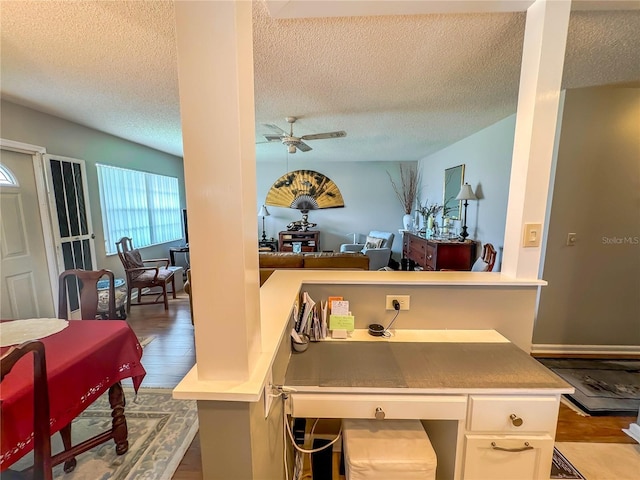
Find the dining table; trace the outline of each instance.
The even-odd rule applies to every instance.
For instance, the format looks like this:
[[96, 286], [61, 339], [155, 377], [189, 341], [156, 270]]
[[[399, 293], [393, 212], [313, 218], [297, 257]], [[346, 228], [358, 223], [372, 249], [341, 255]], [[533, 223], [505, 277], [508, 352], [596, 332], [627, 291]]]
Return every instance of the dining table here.
[[[136, 393], [146, 373], [141, 361], [143, 351], [135, 334], [125, 320], [70, 320], [62, 330], [39, 339], [45, 345], [50, 414], [50, 435], [60, 431], [65, 440], [64, 430], [70, 435], [70, 423], [97, 399], [108, 390], [113, 419], [111, 431], [95, 436], [94, 446], [111, 438], [115, 441], [117, 454], [125, 453], [128, 448], [124, 393], [120, 383], [122, 379], [131, 378]], [[0, 389], [0, 471], [3, 471], [33, 449], [34, 418], [33, 405], [33, 360], [28, 356], [20, 359], [2, 382]], [[67, 462], [73, 459], [72, 469], [76, 461], [68, 451], [70, 445], [65, 445], [65, 451], [53, 457], [53, 465], [64, 461], [67, 471]], [[0, 347], [0, 356], [8, 351], [12, 346]], [[73, 446], [75, 455], [87, 450], [79, 450]]]

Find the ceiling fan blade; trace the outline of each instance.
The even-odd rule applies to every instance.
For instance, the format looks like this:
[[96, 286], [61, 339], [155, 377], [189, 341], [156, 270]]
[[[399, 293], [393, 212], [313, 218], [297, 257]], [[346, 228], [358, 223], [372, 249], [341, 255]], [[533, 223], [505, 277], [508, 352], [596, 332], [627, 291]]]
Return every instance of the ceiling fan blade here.
[[306, 135], [299, 137], [303, 140], [310, 140], [325, 139], [345, 137], [347, 132], [343, 131], [336, 131], [334, 132], [329, 132], [316, 134]]
[[303, 152], [307, 152], [313, 149], [303, 142], [300, 142], [295, 144], [296, 148]]
[[268, 142], [281, 141], [282, 137], [281, 135], [277, 135], [273, 134], [275, 135], [263, 135], [263, 136]]
[[287, 132], [286, 132], [276, 125], [272, 124], [262, 124], [265, 126], [281, 134], [287, 135]]

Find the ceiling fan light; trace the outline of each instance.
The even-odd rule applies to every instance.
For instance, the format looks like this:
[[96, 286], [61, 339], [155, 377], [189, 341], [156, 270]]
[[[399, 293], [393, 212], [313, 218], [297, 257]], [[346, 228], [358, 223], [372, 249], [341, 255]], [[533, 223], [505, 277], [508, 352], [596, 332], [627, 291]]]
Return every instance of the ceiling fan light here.
[[295, 145], [292, 145], [292, 144], [288, 146], [288, 153], [292, 154], [296, 153], [296, 149]]

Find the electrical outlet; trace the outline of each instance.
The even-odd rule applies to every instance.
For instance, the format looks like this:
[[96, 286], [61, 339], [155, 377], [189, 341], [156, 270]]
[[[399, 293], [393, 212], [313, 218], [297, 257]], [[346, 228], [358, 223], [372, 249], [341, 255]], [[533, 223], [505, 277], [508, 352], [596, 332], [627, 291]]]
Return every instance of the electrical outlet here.
[[400, 310], [410, 310], [410, 295], [386, 295], [386, 310], [395, 310], [393, 304], [393, 300], [397, 300], [400, 305]]
[[265, 418], [267, 418], [269, 414], [270, 410], [274, 397], [270, 396], [273, 394], [272, 387], [273, 381], [273, 377], [272, 370], [270, 369], [267, 376], [267, 380], [266, 380], [263, 394], [264, 398], [265, 414]]

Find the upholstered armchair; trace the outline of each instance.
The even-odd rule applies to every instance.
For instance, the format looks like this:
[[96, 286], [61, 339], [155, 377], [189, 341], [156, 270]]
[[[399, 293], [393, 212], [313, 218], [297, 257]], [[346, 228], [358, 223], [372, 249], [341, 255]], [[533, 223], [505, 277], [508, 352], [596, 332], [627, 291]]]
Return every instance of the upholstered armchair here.
[[369, 257], [369, 270], [378, 270], [387, 266], [391, 257], [391, 250], [394, 238], [394, 234], [390, 232], [375, 231], [371, 231], [367, 237], [365, 243], [342, 244], [340, 248], [340, 252], [359, 252], [363, 253]]

